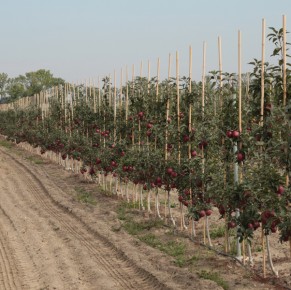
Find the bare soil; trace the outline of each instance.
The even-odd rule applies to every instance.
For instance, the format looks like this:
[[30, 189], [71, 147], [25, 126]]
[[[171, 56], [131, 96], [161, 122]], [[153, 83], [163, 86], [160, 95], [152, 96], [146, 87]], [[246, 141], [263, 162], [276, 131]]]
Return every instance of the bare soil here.
[[[15, 146], [0, 146], [0, 289], [83, 289], [198, 289], [287, 289], [290, 282], [290, 261], [287, 248], [278, 248], [278, 253], [274, 252], [274, 264], [280, 268], [281, 278], [274, 278], [268, 268], [266, 278], [262, 279], [260, 259], [254, 267], [244, 266], [231, 257], [222, 255], [200, 244], [201, 234], [193, 243], [187, 231], [179, 231], [166, 223], [146, 228], [136, 234], [130, 234], [126, 227], [132, 221], [138, 224], [154, 220], [154, 216], [145, 212], [124, 206], [124, 201], [114, 195], [105, 195], [96, 183], [85, 181], [80, 174], [72, 174], [56, 164]], [[160, 245], [170, 245], [171, 241], [176, 245], [183, 245], [183, 255], [173, 255], [169, 252], [161, 250]], [[218, 238], [213, 241], [218, 250], [222, 247], [223, 241]], [[90, 194], [90, 201], [83, 199], [82, 193]], [[154, 238], [153, 243], [145, 242], [146, 238]], [[218, 274], [213, 278], [210, 274]]]

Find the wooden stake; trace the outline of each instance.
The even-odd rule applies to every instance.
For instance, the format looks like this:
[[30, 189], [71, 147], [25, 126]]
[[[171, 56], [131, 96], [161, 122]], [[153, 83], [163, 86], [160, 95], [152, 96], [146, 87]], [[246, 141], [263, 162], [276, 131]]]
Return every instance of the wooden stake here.
[[142, 78], [143, 64], [143, 63], [141, 60], [140, 67], [140, 78]]
[[88, 104], [88, 100], [87, 87], [87, 80], [85, 80], [85, 94], [86, 106]]
[[265, 237], [263, 227], [262, 229], [262, 234], [261, 238], [262, 242], [262, 246], [263, 262], [263, 277], [266, 278], [266, 261], [265, 246]]
[[116, 112], [117, 114], [116, 105], [116, 72], [114, 69], [114, 90], [113, 101], [114, 105], [113, 103], [114, 113], [114, 135], [113, 133], [114, 137], [114, 145], [116, 142]]
[[122, 104], [123, 88], [122, 89], [123, 81], [123, 70], [121, 67], [120, 82], [120, 90], [119, 105], [119, 109], [121, 113], [122, 110]]
[[223, 85], [222, 76], [222, 53], [221, 42], [221, 38], [219, 35], [218, 40], [218, 47], [219, 63], [219, 80], [220, 92], [219, 101], [220, 105], [220, 109], [222, 109], [223, 103], [221, 92], [221, 90]]
[[101, 108], [101, 95], [100, 80], [100, 76], [98, 76], [98, 111], [100, 116]]
[[286, 35], [286, 17], [287, 16], [283, 15], [283, 105], [285, 108], [287, 101], [286, 103], [287, 93], [287, 71], [286, 54], [287, 56], [286, 50], [287, 52], [286, 43], [287, 42]]
[[241, 134], [242, 130], [242, 89], [241, 82], [242, 84], [241, 77], [241, 33], [242, 32], [238, 31], [238, 92], [239, 110], [238, 114], [239, 116], [239, 131]]
[[202, 74], [202, 117], [204, 120], [204, 115], [205, 99], [205, 74], [206, 58], [206, 42], [203, 42], [203, 57]]
[[167, 144], [168, 142], [168, 122], [169, 118], [170, 104], [170, 95], [169, 84], [171, 72], [171, 54], [169, 54], [168, 63], [168, 96], [166, 108], [166, 120], [165, 137], [165, 159], [167, 162], [168, 156]]
[[159, 97], [159, 86], [160, 70], [160, 58], [158, 58], [157, 63], [157, 77], [156, 92], [156, 101], [158, 101]]
[[95, 83], [93, 79], [93, 104], [94, 112], [95, 114], [97, 110], [96, 105], [96, 94]]
[[180, 98], [179, 81], [179, 58], [178, 51], [176, 51], [176, 83], [177, 105], [177, 126], [179, 142], [178, 145], [178, 161], [179, 165], [181, 161], [181, 144], [180, 137], [181, 139], [180, 132]]
[[129, 91], [128, 84], [128, 68], [126, 65], [126, 94], [125, 109], [125, 115], [126, 123], [127, 125], [128, 117], [128, 92], [129, 94], [128, 89]]
[[261, 102], [260, 121], [260, 126], [263, 126], [264, 120], [264, 93], [265, 95], [264, 88], [265, 84], [264, 82], [265, 64], [265, 19], [262, 19], [262, 49], [261, 54], [262, 52], [261, 69]]
[[[189, 93], [193, 92], [192, 91], [192, 48], [190, 45], [189, 50], [189, 89]], [[191, 134], [192, 128], [192, 103], [190, 103], [189, 106], [189, 119], [188, 128], [189, 134]], [[191, 159], [191, 142], [189, 142], [188, 149], [188, 158]]]

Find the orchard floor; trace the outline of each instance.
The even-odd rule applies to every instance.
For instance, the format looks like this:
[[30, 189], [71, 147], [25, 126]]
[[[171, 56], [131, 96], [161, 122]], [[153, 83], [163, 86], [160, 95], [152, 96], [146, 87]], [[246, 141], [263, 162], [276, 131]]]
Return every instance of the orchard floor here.
[[[114, 195], [104, 194], [96, 183], [85, 181], [82, 176], [65, 170], [57, 164], [8, 143], [1, 138], [0, 146], [0, 289], [42, 290], [61, 289], [99, 290], [106, 289], [222, 289], [291, 289], [291, 262], [287, 245], [277, 243], [278, 237], [273, 236], [271, 241], [275, 267], [279, 268], [279, 278], [275, 278], [267, 266], [267, 278], [263, 279], [260, 252], [254, 251], [255, 264], [253, 268], [247, 265], [244, 266], [230, 257], [224, 256], [200, 244], [203, 239], [201, 225], [197, 226], [197, 237], [194, 242], [189, 239], [189, 232], [171, 228], [169, 223], [159, 222], [146, 212], [128, 207], [124, 201]], [[218, 232], [220, 226], [217, 214], [210, 217], [211, 226]], [[214, 247], [220, 250], [223, 248], [223, 238], [218, 235], [213, 241]]]

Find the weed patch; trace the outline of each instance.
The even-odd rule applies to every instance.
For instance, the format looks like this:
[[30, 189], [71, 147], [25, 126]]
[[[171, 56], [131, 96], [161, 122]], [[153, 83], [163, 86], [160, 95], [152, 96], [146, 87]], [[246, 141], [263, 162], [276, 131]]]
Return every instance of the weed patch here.
[[215, 272], [211, 272], [203, 270], [202, 271], [198, 273], [198, 275], [200, 278], [214, 281], [217, 285], [222, 287], [225, 290], [226, 290], [230, 289], [228, 283], [225, 281], [223, 279], [219, 274], [220, 273]]

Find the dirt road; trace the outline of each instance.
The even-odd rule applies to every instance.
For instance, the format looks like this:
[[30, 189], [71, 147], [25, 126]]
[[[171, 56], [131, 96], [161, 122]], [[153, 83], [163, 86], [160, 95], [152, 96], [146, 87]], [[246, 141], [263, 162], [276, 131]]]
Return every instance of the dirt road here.
[[66, 190], [68, 185], [64, 183], [61, 189], [54, 180], [55, 165], [43, 167], [37, 166], [23, 157], [10, 150], [0, 147], [0, 154], [0, 289], [137, 289], [162, 289], [175, 288], [174, 282], [170, 282], [166, 285], [167, 276], [163, 275], [163, 282], [132, 260], [109, 238], [110, 234], [104, 223], [98, 226], [98, 212], [91, 222], [93, 226], [86, 224], [82, 218], [82, 211], [79, 216], [65, 201], [71, 199]]

